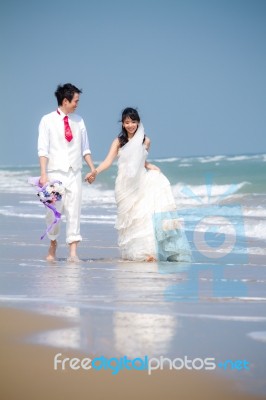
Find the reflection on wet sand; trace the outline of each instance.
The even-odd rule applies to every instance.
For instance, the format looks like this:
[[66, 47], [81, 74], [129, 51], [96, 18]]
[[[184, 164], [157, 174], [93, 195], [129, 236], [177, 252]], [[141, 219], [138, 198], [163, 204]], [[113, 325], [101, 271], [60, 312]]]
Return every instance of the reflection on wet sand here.
[[[226, 359], [246, 359], [255, 366], [248, 376], [239, 374], [237, 378], [250, 387], [261, 374], [266, 372], [261, 347], [265, 343], [254, 339], [254, 332], [265, 332], [266, 321], [265, 310], [265, 281], [257, 270], [260, 266], [236, 265], [211, 265], [195, 264], [115, 262], [85, 261], [78, 265], [67, 264], [63, 258], [52, 266], [38, 260], [28, 262], [1, 264], [3, 288], [0, 300], [6, 305], [30, 309], [46, 314], [65, 317], [70, 325], [64, 329], [54, 329], [30, 338], [31, 341], [66, 349], [72, 349], [94, 355], [111, 357], [122, 356], [135, 357], [139, 356], [192, 357], [215, 357], [222, 361]], [[254, 280], [254, 276], [261, 277]], [[217, 371], [223, 373], [228, 371]]]
[[145, 355], [156, 355], [167, 354], [169, 351], [170, 345], [178, 325], [177, 318], [171, 315], [149, 314], [116, 312], [113, 317], [114, 341], [115, 339], [114, 346], [117, 352], [122, 355], [127, 354], [130, 358], [139, 357]]

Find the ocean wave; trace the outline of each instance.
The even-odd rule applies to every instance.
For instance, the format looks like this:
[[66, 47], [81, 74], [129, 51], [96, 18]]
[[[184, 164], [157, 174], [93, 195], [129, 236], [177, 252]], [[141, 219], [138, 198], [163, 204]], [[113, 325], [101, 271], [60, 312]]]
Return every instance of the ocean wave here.
[[246, 238], [264, 240], [266, 240], [266, 219], [265, 221], [255, 222], [252, 224], [249, 223], [245, 221], [244, 223], [245, 235]]
[[195, 159], [201, 163], [210, 163], [220, 161], [225, 159], [227, 157], [224, 155], [218, 155], [214, 156], [208, 156], [196, 157]]
[[[227, 200], [238, 193], [241, 189], [252, 184], [249, 182], [241, 182], [237, 184], [211, 185], [213, 186], [203, 185], [187, 185], [183, 183], [179, 183], [172, 185], [172, 190], [176, 201], [178, 205], [182, 204], [182, 206], [200, 204], [216, 204], [223, 200]], [[82, 198], [83, 204], [92, 205], [99, 204], [99, 206], [114, 207], [116, 205], [114, 189], [104, 189], [102, 185], [92, 186], [84, 186]]]
[[258, 160], [265, 161], [266, 159], [266, 154], [253, 154], [251, 155], [244, 154], [240, 155], [220, 155], [206, 156], [190, 157], [190, 162], [192, 159], [197, 161], [201, 163], [210, 163], [220, 161], [239, 161]]
[[34, 190], [27, 182], [28, 177], [32, 174], [32, 171], [26, 169], [24, 170], [14, 170], [16, 171], [10, 170], [0, 170], [0, 191], [3, 193], [19, 193], [23, 194], [34, 193]]
[[240, 161], [255, 160], [259, 160], [259, 159], [264, 162], [266, 159], [266, 154], [255, 154], [253, 155], [209, 155], [203, 156], [181, 157], [158, 158], [150, 159], [152, 161], [162, 163], [166, 162], [167, 163], [172, 163], [178, 161], [182, 163], [188, 163], [190, 164], [195, 162], [195, 161], [203, 164], [208, 163], [216, 163], [222, 161]]
[[[265, 240], [266, 238], [266, 220], [260, 220], [258, 223], [257, 219], [252, 222], [250, 220], [250, 211], [249, 216], [247, 220], [245, 213], [245, 209], [242, 215], [242, 209], [236, 210], [232, 207], [223, 208], [224, 214], [220, 216], [218, 215], [204, 214], [206, 218], [202, 218], [202, 212], [200, 208], [194, 208], [190, 214], [188, 209], [185, 216], [180, 208], [179, 213], [181, 219], [186, 219], [186, 229], [194, 231], [195, 229], [201, 232], [211, 232], [213, 228], [218, 227], [222, 229], [222, 233], [228, 235], [232, 234], [232, 227], [235, 223], [235, 230], [237, 235], [239, 235], [238, 223], [243, 229], [242, 235], [243, 235], [247, 238]], [[106, 208], [104, 208], [103, 213], [95, 214], [81, 214], [81, 223], [114, 224], [116, 219], [116, 214], [106, 215], [105, 212]], [[45, 211], [38, 213], [34, 212], [30, 213], [27, 212], [15, 211], [9, 208], [0, 209], [0, 215], [7, 217], [22, 218], [41, 219], [45, 219]], [[263, 214], [266, 215], [266, 210], [263, 210]], [[64, 221], [66, 217], [62, 216], [62, 220]], [[256, 214], [256, 210], [253, 210], [253, 214]], [[200, 225], [197, 224], [200, 220]]]
[[250, 332], [246, 335], [250, 338], [257, 341], [261, 342], [266, 343], [266, 331], [253, 331], [255, 332]]
[[264, 159], [265, 155], [237, 155], [233, 156], [226, 156], [225, 159], [227, 161], [242, 161], [258, 159]]
[[101, 224], [114, 225], [115, 223], [115, 221], [106, 220], [96, 219], [92, 219], [88, 221], [89, 220], [83, 220], [81, 217], [81, 224]]
[[207, 203], [220, 201], [231, 196], [236, 193], [245, 186], [250, 185], [250, 182], [244, 182], [246, 181], [235, 184], [211, 185], [189, 185], [189, 186], [184, 183], [179, 183], [172, 186], [173, 193], [176, 198], [185, 198], [191, 203], [195, 203], [195, 201], [198, 203]]
[[150, 159], [150, 161], [161, 163], [170, 163], [175, 162], [179, 160], [183, 160], [182, 158], [176, 157], [171, 157], [169, 158], [160, 158]]
[[97, 219], [102, 220], [114, 220], [116, 219], [116, 215], [90, 215], [86, 214], [88, 215], [81, 214], [81, 218], [85, 220]]
[[[114, 224], [116, 219], [116, 215], [106, 215], [102, 214], [94, 215], [86, 214], [81, 214], [81, 223], [86, 223], [107, 224]], [[0, 215], [7, 217], [21, 218], [26, 219], [44, 219], [45, 217], [45, 211], [42, 213], [38, 214], [33, 212], [34, 213], [26, 213], [14, 211], [7, 209], [0, 209]], [[62, 215], [62, 221], [65, 221], [65, 217], [66, 216]]]
[[34, 200], [36, 201], [33, 200], [31, 201], [19, 201], [19, 204], [29, 204], [40, 205], [40, 200]]
[[82, 200], [83, 204], [93, 205], [97, 204], [100, 206], [105, 204], [106, 205], [114, 206], [116, 204], [114, 190], [107, 189], [103, 189], [103, 187], [99, 184], [97, 185], [93, 185], [89, 186], [87, 185], [83, 187], [82, 192]]
[[31, 214], [20, 212], [10, 211], [6, 209], [0, 209], [0, 215], [1, 215], [9, 217], [24, 218], [33, 218], [42, 219], [46, 216], [44, 214], [40, 214], [30, 213]]
[[261, 206], [254, 208], [248, 207], [244, 207], [243, 205], [242, 209], [243, 211], [243, 215], [247, 217], [265, 218], [266, 218], [266, 208], [264, 208]]
[[[179, 208], [178, 212], [180, 220], [186, 231], [206, 233], [216, 235], [220, 235], [222, 234], [228, 236], [232, 235], [243, 239], [240, 240], [248, 243], [244, 244], [245, 247], [253, 246], [252, 252], [258, 254], [257, 249], [255, 251], [256, 243], [248, 244], [249, 240], [253, 240], [266, 241], [266, 209], [258, 208], [251, 209], [246, 210], [245, 207], [223, 206], [213, 208], [213, 205], [208, 206], [198, 207]], [[261, 252], [259, 254], [266, 254], [266, 249]]]

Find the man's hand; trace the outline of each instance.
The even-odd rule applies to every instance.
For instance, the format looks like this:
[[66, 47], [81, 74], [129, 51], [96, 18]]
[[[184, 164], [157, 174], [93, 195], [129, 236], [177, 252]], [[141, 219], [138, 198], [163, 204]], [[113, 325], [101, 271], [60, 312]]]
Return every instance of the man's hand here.
[[42, 188], [48, 181], [48, 177], [47, 174], [42, 174], [39, 180], [39, 182]]
[[93, 183], [96, 177], [97, 173], [97, 171], [95, 170], [89, 173], [85, 176], [85, 181], [86, 181], [91, 184], [92, 183]]

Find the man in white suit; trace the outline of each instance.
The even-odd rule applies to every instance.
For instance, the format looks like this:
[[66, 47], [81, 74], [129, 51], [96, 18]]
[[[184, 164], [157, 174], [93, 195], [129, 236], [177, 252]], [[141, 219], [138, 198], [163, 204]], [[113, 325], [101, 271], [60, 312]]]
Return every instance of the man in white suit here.
[[[78, 242], [82, 240], [80, 232], [81, 190], [81, 179], [82, 157], [93, 172], [95, 170], [91, 156], [87, 132], [83, 119], [74, 112], [78, 106], [79, 96], [82, 91], [70, 83], [59, 85], [55, 93], [58, 104], [58, 109], [42, 117], [39, 127], [38, 148], [41, 175], [40, 182], [42, 186], [46, 183], [53, 180], [57, 180], [62, 181], [65, 191], [61, 201], [56, 203], [56, 207], [59, 212], [64, 212], [66, 219], [66, 242], [69, 246], [69, 254], [68, 261], [73, 262], [78, 262], [77, 249]], [[59, 232], [59, 224], [57, 224], [47, 234], [50, 240], [50, 245], [47, 257], [47, 261], [54, 261], [56, 256], [57, 239]], [[47, 226], [49, 226], [53, 220], [53, 213], [49, 209], [46, 218]]]

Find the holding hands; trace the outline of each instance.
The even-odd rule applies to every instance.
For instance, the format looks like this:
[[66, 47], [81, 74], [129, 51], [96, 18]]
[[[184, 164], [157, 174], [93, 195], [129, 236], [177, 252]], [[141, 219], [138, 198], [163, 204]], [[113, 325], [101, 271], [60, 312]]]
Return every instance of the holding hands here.
[[86, 181], [91, 184], [92, 183], [93, 183], [96, 177], [98, 172], [97, 171], [96, 169], [86, 175], [85, 177], [85, 181]]

